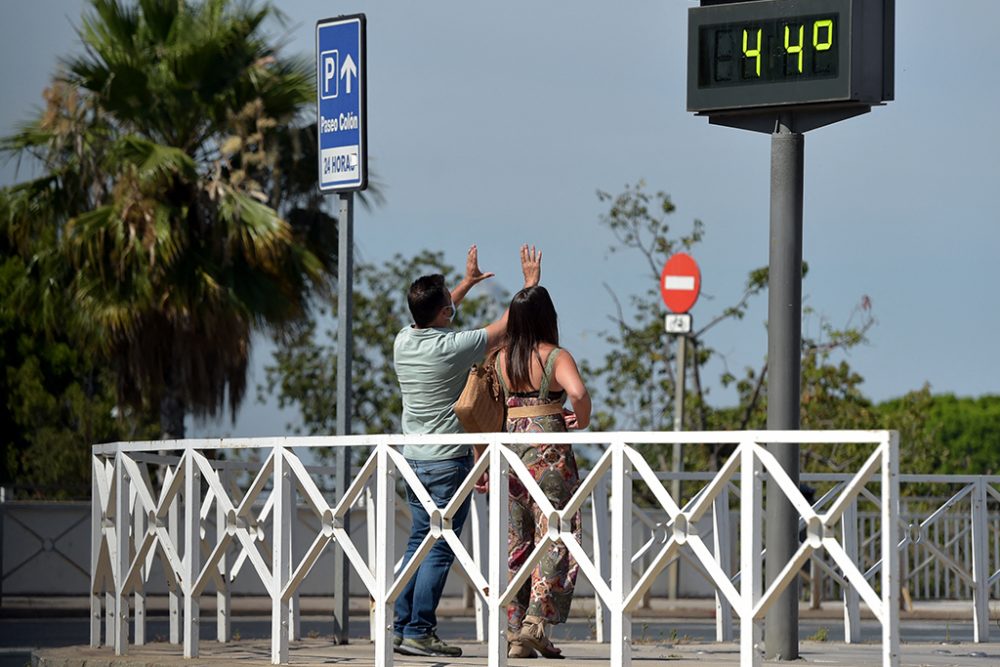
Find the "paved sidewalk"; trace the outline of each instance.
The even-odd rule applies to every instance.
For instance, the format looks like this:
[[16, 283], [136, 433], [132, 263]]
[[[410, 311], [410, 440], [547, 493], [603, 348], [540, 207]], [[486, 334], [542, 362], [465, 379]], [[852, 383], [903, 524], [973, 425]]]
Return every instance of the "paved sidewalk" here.
[[[115, 658], [110, 650], [73, 647], [36, 651], [31, 664], [36, 667], [190, 667], [194, 665], [209, 667], [247, 667], [270, 664], [270, 644], [265, 641], [242, 641], [225, 646], [203, 641], [200, 658], [188, 661], [181, 657], [181, 646], [159, 643], [132, 649], [127, 656]], [[738, 646], [734, 644], [686, 644], [653, 643], [634, 645], [633, 663], [668, 662], [672, 665], [706, 667], [734, 667], [739, 664]], [[1000, 647], [990, 645], [982, 649], [968, 645], [907, 644], [903, 647], [901, 665], [907, 667], [993, 667], [1000, 662]], [[369, 643], [358, 643], [345, 646], [332, 645], [329, 641], [308, 639], [293, 643], [289, 664], [300, 667], [309, 667], [335, 664], [350, 667], [373, 666], [373, 646]], [[880, 646], [871, 644], [850, 646], [820, 642], [804, 642], [801, 649], [802, 661], [794, 664], [831, 665], [835, 667], [872, 667], [881, 664]], [[603, 665], [608, 663], [608, 646], [590, 642], [564, 642], [559, 644], [568, 659], [554, 662], [542, 660], [509, 660], [514, 667], [549, 664], [565, 667]], [[457, 659], [396, 657], [395, 664], [401, 667], [481, 666], [486, 664], [487, 646], [479, 643], [457, 642], [465, 650], [465, 656]], [[767, 662], [776, 665], [787, 665], [791, 663]]]

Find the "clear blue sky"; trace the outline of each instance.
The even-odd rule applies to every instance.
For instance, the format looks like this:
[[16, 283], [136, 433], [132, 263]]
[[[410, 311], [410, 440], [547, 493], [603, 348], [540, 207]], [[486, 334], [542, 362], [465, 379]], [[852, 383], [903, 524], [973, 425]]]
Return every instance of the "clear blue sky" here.
[[[291, 20], [285, 39], [290, 52], [313, 54], [313, 23], [332, 14], [367, 11], [371, 164], [385, 183], [388, 204], [374, 211], [357, 210], [356, 233], [359, 256], [371, 262], [434, 247], [458, 265], [470, 243], [480, 244], [482, 265], [509, 289], [519, 286], [516, 248], [527, 240], [545, 249], [544, 283], [552, 290], [561, 318], [565, 344], [579, 356], [598, 361], [604, 351], [598, 337], [613, 306], [601, 283], [608, 282], [622, 295], [640, 290], [648, 280], [638, 265], [605, 253], [611, 238], [598, 227], [596, 188], [616, 192], [641, 178], [674, 196], [676, 230], [686, 230], [695, 217], [706, 222], [707, 238], [695, 253], [703, 272], [703, 297], [692, 313], [702, 323], [738, 297], [748, 271], [768, 262], [769, 137], [714, 126], [685, 112], [686, 10], [695, 3], [677, 0], [507, 2], [487, 5], [462, 1], [349, 3], [291, 0], [279, 3]], [[1000, 223], [995, 194], [1000, 177], [1000, 75], [994, 53], [1000, 6], [996, 0], [900, 0], [897, 4], [897, 101], [872, 113], [807, 135], [804, 256], [811, 268], [803, 289], [809, 305], [841, 325], [864, 294], [870, 296], [878, 322], [868, 345], [851, 353], [850, 362], [866, 379], [865, 392], [876, 400], [896, 396], [929, 382], [934, 391], [972, 395], [1000, 392], [1000, 261]], [[78, 49], [74, 29], [83, 3], [10, 1], [0, 7], [0, 132], [7, 132], [35, 108], [59, 55]], [[766, 350], [766, 296], [756, 301], [747, 319], [719, 327], [711, 340], [735, 370], [760, 363]], [[286, 417], [249, 400], [234, 428], [227, 421], [198, 426], [195, 432], [262, 435], [282, 432]], [[254, 381], [260, 381], [268, 349], [256, 346]], [[733, 396], [714, 386], [711, 400], [726, 404]], [[0, 184], [12, 181], [13, 167], [0, 169]], [[704, 374], [716, 378], [723, 367], [717, 363]]]

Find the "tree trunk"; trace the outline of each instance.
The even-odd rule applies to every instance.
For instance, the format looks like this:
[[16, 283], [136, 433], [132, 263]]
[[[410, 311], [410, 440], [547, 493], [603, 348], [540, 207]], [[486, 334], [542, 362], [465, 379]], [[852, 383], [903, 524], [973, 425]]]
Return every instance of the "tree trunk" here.
[[181, 439], [185, 438], [185, 415], [186, 411], [183, 399], [180, 392], [169, 379], [166, 379], [166, 386], [160, 402], [160, 416], [161, 440]]
[[[692, 378], [695, 392], [698, 397], [697, 406], [697, 430], [704, 431], [707, 429], [707, 423], [704, 394], [700, 377], [700, 371], [698, 339], [694, 337], [689, 339], [692, 346]], [[714, 472], [718, 472], [720, 461], [719, 452], [721, 445], [717, 443], [709, 444], [709, 459], [708, 463], [709, 471]]]

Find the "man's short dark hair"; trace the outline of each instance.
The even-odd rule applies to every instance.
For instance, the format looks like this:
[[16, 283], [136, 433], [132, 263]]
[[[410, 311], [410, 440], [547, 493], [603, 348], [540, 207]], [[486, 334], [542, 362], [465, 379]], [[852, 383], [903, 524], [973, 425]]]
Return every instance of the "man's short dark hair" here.
[[409, 309], [416, 325], [421, 328], [426, 327], [436, 318], [439, 311], [450, 303], [450, 296], [445, 286], [445, 277], [439, 273], [420, 277], [412, 283], [408, 291], [407, 298]]

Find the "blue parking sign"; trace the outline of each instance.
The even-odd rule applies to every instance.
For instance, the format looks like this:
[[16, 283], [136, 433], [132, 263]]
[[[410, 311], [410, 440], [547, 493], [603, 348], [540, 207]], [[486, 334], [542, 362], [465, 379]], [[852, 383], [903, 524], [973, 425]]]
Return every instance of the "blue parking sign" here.
[[318, 118], [317, 129], [320, 190], [326, 192], [362, 190], [367, 187], [366, 81], [365, 14], [357, 14], [318, 21], [316, 29], [317, 76], [317, 104]]

